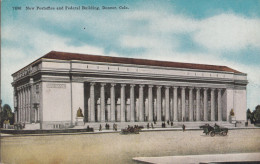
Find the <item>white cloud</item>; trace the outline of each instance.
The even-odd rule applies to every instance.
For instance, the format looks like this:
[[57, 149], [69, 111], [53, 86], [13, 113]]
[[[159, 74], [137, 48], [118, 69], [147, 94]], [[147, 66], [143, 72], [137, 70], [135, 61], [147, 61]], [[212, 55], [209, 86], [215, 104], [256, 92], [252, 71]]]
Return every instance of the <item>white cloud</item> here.
[[247, 18], [239, 15], [231, 14], [222, 14], [199, 20], [181, 15], [175, 14], [171, 14], [167, 15], [156, 12], [149, 12], [140, 12], [130, 13], [125, 16], [130, 20], [137, 20], [148, 21], [149, 29], [153, 33], [159, 33], [178, 34], [191, 34], [195, 43], [196, 43], [211, 51], [222, 51], [220, 50], [238, 51], [244, 49], [248, 46], [252, 46], [260, 49], [260, 19], [254, 18]]
[[128, 36], [122, 36], [120, 39], [121, 44], [123, 47], [132, 48], [144, 48], [147, 50], [152, 50], [163, 49], [163, 51], [170, 50], [178, 46], [178, 43], [175, 39], [167, 37], [168, 36], [162, 36], [152, 35], [146, 36], [148, 35], [140, 36], [130, 36], [126, 35]]
[[260, 26], [260, 19], [254, 19], [244, 18], [244, 17], [231, 14], [222, 14], [200, 21], [199, 26], [199, 30], [194, 36], [194, 40], [198, 43], [211, 50], [228, 50], [237, 51], [246, 48], [247, 46], [251, 46], [255, 47], [260, 48], [260, 32], [259, 28]]

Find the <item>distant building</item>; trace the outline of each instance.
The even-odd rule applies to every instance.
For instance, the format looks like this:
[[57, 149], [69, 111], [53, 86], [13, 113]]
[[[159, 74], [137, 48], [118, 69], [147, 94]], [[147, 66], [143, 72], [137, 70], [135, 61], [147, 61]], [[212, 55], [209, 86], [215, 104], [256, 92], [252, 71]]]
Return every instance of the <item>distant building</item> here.
[[76, 124], [77, 111], [80, 107], [84, 116], [84, 122], [149, 122], [153, 121], [196, 122], [224, 122], [229, 121], [230, 109], [234, 110], [236, 120], [242, 121], [246, 121], [246, 103], [247, 99], [246, 94], [247, 78], [246, 74], [224, 66], [209, 65], [150, 60], [92, 55], [51, 51], [37, 60], [31, 63], [13, 74], [14, 99], [15, 115], [15, 122], [22, 122], [28, 126], [35, 126], [38, 128], [47, 129], [65, 127]]

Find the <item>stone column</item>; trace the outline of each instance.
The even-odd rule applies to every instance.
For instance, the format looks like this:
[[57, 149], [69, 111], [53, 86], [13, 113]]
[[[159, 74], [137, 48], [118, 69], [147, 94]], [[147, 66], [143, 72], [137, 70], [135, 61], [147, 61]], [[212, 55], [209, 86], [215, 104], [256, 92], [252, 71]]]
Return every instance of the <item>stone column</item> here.
[[25, 110], [25, 100], [24, 99], [25, 95], [24, 88], [22, 88], [22, 115], [21, 113], [22, 119], [21, 118], [22, 122], [25, 122], [25, 118], [24, 120], [25, 116], [25, 112], [24, 114]]
[[38, 120], [38, 109], [36, 104], [35, 109], [35, 122], [39, 121]]
[[200, 121], [200, 88], [196, 88], [196, 121]]
[[215, 90], [213, 87], [211, 90], [211, 121], [215, 121]]
[[203, 91], [204, 95], [204, 121], [208, 121], [208, 96], [207, 92], [208, 88], [204, 88], [204, 93]]
[[37, 118], [39, 122], [40, 120], [40, 108], [38, 104], [37, 109], [37, 115], [38, 113]]
[[24, 122], [27, 122], [26, 116], [27, 117], [26, 115], [27, 111], [27, 103], [26, 105], [27, 101], [26, 103], [27, 99], [26, 101], [27, 95], [27, 91], [25, 87], [24, 90]]
[[22, 118], [23, 122], [26, 122], [25, 116], [26, 110], [26, 105], [25, 96], [26, 98], [25, 92], [25, 88], [23, 88], [23, 101], [22, 99], [23, 103], [23, 111], [22, 109], [23, 112], [22, 117], [23, 115], [23, 120]]
[[31, 112], [30, 108], [31, 96], [31, 90], [30, 92], [31, 88], [29, 86], [28, 88], [28, 104], [27, 102], [28, 114], [27, 112], [28, 116], [28, 121], [30, 124], [31, 120], [30, 122], [31, 118]]
[[174, 121], [177, 122], [178, 120], [178, 113], [177, 115], [178, 111], [178, 110], [177, 106], [178, 108], [177, 103], [178, 103], [177, 100], [177, 91], [178, 87], [173, 87], [173, 102], [174, 116]]
[[25, 99], [26, 103], [26, 121], [28, 124], [28, 116], [29, 116], [28, 112], [29, 114], [28, 109], [29, 95], [28, 87], [26, 87], [26, 98], [25, 96], [26, 100]]
[[20, 119], [21, 113], [20, 102], [21, 102], [20, 98], [21, 98], [20, 94], [20, 90], [18, 88], [17, 92], [18, 100], [17, 104], [18, 108], [18, 121], [16, 122], [20, 122], [22, 120]]
[[28, 118], [28, 113], [27, 115], [28, 111], [28, 103], [27, 105], [28, 101], [28, 91], [27, 86], [24, 91], [24, 104], [25, 102], [24, 107], [24, 120], [27, 124]]
[[24, 108], [24, 99], [22, 98], [24, 98], [23, 94], [24, 96], [23, 88], [21, 88], [21, 122], [24, 122], [24, 118], [23, 120], [24, 116], [24, 112], [23, 114], [24, 110], [23, 111]]
[[24, 90], [24, 122], [27, 122], [27, 116], [26, 115], [27, 111], [26, 113], [27, 109], [27, 103], [26, 105], [27, 101], [26, 99], [27, 97], [27, 91], [25, 87]]
[[22, 90], [21, 87], [19, 93], [20, 91], [20, 99], [19, 97], [20, 101], [20, 113], [19, 111], [20, 116], [18, 117], [20, 117], [19, 121], [22, 122], [22, 118], [23, 112], [22, 107], [23, 109], [22, 104], [23, 106], [22, 99]]
[[153, 85], [149, 85], [148, 88], [149, 86], [148, 92], [148, 96], [149, 110], [148, 117], [148, 121], [151, 121], [149, 122], [153, 121], [153, 92], [152, 88], [153, 90]]
[[114, 122], [115, 120], [115, 109], [116, 111], [115, 104], [115, 84], [112, 83], [111, 85], [110, 92], [110, 96], [111, 102], [110, 102], [111, 104], [110, 109], [111, 107], [110, 111], [111, 109], [111, 122]]
[[27, 86], [26, 91], [26, 121], [28, 124], [29, 120], [29, 89]]
[[166, 102], [165, 107], [166, 110], [165, 115], [165, 121], [171, 120], [170, 119], [170, 107], [169, 92], [169, 86], [165, 86], [165, 104]]
[[161, 86], [157, 86], [157, 121], [161, 121], [161, 111], [162, 107], [161, 100]]
[[135, 116], [134, 118], [135, 112], [135, 100], [134, 89], [135, 85], [133, 84], [131, 84], [130, 87], [130, 121], [133, 122], [135, 121]]
[[31, 78], [30, 81], [30, 122], [32, 122], [34, 120], [35, 123], [34, 117], [34, 113], [33, 102], [35, 101], [34, 98], [33, 94], [35, 94], [33, 84], [33, 78]]
[[[14, 123], [17, 123], [18, 122], [17, 115], [18, 117], [17, 111], [19, 110], [15, 110], [14, 113]], [[16, 109], [17, 109], [17, 108], [16, 107]]]
[[31, 87], [28, 87], [28, 101], [29, 99], [28, 104], [28, 122], [31, 123], [31, 100], [32, 102], [31, 96], [32, 98], [31, 93]]
[[189, 87], [189, 121], [194, 121], [193, 116], [193, 111], [194, 113], [193, 109], [194, 111], [193, 106], [193, 90], [194, 88], [193, 87]]
[[144, 102], [143, 93], [143, 89], [144, 85], [139, 85], [139, 122], [143, 122], [144, 120]]
[[23, 96], [23, 121], [26, 122], [26, 88], [24, 88], [23, 93], [24, 93]]
[[101, 114], [101, 122], [105, 122], [105, 86], [106, 84], [105, 83], [101, 83], [100, 94], [100, 100]]
[[121, 115], [121, 122], [125, 122], [125, 88], [126, 84], [121, 84], [121, 108], [120, 109], [121, 113], [120, 111]]
[[218, 89], [218, 121], [222, 121], [222, 106], [221, 97], [221, 93], [222, 89]]
[[95, 83], [90, 83], [90, 122], [95, 122], [95, 90], [94, 92], [95, 88]]
[[181, 113], [182, 118], [181, 116], [182, 121], [183, 121], [187, 120], [184, 118], [186, 118], [185, 111], [185, 87], [181, 87], [181, 105], [182, 109], [181, 107], [182, 115]]

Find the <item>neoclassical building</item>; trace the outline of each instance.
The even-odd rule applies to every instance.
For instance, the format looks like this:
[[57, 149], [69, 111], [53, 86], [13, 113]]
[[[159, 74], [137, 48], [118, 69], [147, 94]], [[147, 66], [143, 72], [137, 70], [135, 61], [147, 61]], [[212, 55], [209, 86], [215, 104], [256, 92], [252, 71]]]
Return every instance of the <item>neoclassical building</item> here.
[[229, 121], [230, 110], [234, 110], [236, 120], [242, 121], [246, 121], [246, 87], [248, 82], [246, 74], [225, 66], [210, 65], [139, 59], [103, 56], [52, 51], [16, 72], [12, 74], [13, 78], [15, 117], [15, 122], [21, 122], [26, 124], [26, 126], [37, 126], [42, 129], [46, 129], [64, 127], [68, 127], [77, 123], [77, 109], [82, 108], [85, 123], [116, 122], [150, 122], [154, 121], [193, 122], [225, 122]]

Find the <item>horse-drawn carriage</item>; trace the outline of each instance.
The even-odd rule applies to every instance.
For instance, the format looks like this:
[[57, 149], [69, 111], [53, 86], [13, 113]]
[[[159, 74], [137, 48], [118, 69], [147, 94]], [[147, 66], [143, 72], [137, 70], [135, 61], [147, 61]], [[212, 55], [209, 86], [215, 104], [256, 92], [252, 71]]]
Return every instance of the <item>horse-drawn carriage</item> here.
[[124, 129], [121, 129], [121, 134], [139, 134], [139, 131], [142, 129], [140, 127], [136, 126], [133, 127], [131, 126], [128, 127]]
[[207, 134], [205, 135], [211, 135], [209, 136], [213, 137], [217, 134], [221, 136], [226, 136], [228, 132], [228, 128], [222, 127], [218, 126], [220, 125], [215, 124], [214, 127], [213, 127], [208, 124], [204, 125], [199, 127], [203, 129], [203, 133]]
[[16, 130], [20, 130], [24, 128], [25, 128], [25, 124], [23, 123], [14, 123], [14, 129]]

